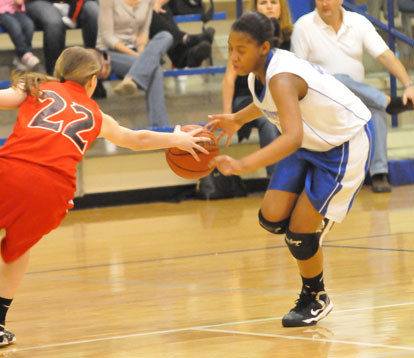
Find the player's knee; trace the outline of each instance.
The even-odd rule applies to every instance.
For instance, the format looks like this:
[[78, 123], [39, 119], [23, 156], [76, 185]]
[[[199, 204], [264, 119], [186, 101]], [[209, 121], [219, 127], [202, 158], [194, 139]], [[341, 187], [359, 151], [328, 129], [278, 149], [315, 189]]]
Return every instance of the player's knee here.
[[259, 220], [259, 224], [266, 230], [274, 234], [284, 234], [288, 225], [289, 221], [289, 217], [281, 221], [275, 222], [268, 221], [268, 220], [263, 217], [261, 210], [260, 209], [258, 214]]
[[287, 228], [286, 234], [285, 241], [291, 253], [296, 259], [301, 260], [307, 260], [311, 258], [315, 255], [319, 248], [319, 241], [320, 233], [304, 233], [306, 234], [292, 232]]

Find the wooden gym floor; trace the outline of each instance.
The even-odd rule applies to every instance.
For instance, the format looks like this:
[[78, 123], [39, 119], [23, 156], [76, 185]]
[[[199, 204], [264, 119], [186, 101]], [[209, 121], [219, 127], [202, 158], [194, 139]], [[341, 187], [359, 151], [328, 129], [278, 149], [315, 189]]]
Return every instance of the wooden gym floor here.
[[325, 278], [328, 292], [334, 303], [334, 311], [315, 327], [283, 329], [280, 319], [293, 305], [300, 287], [297, 269], [282, 240], [259, 228], [256, 217], [262, 195], [252, 195], [246, 198], [215, 201], [187, 201], [179, 203], [158, 203], [75, 211], [70, 212], [60, 228], [48, 235], [33, 249], [30, 266], [8, 315], [8, 328], [16, 334], [17, 343], [0, 351], [0, 356], [17, 358], [78, 357], [122, 358], [137, 357], [216, 357], [351, 358], [414, 357], [414, 206], [413, 186], [395, 187], [392, 194], [372, 194], [368, 188], [363, 188], [345, 222], [335, 226], [325, 242]]

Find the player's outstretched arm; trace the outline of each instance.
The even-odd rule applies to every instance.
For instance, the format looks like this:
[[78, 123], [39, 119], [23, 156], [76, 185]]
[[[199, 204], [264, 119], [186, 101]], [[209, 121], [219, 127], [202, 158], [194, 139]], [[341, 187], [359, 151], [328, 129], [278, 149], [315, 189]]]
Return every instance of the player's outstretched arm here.
[[199, 160], [195, 150], [208, 154], [208, 151], [197, 143], [209, 141], [209, 137], [194, 137], [204, 129], [202, 128], [198, 128], [188, 132], [181, 131], [180, 126], [177, 125], [173, 133], [164, 133], [148, 130], [132, 130], [119, 125], [112, 117], [106, 114], [102, 113], [103, 119], [100, 135], [118, 146], [125, 147], [136, 151], [143, 150], [151, 150], [175, 147], [179, 148], [192, 154], [195, 159]]
[[27, 96], [27, 93], [17, 88], [11, 87], [9, 88], [0, 90], [0, 109], [15, 109], [17, 108], [23, 103]]

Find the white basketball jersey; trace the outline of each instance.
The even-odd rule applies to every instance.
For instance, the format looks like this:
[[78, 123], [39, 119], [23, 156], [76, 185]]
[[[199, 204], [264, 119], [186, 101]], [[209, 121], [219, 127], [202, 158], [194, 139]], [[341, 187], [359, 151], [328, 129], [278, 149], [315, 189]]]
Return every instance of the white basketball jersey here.
[[302, 147], [314, 151], [326, 151], [342, 144], [352, 138], [371, 118], [371, 114], [367, 107], [344, 85], [338, 81], [332, 76], [324, 72], [319, 66], [299, 58], [294, 54], [288, 51], [277, 49], [269, 53], [266, 72], [266, 81], [262, 94], [256, 94], [254, 88], [255, 75], [250, 73], [248, 80], [250, 90], [252, 94], [254, 103], [264, 114], [282, 132], [279, 120], [278, 111], [269, 89], [269, 82], [272, 77], [280, 73], [292, 73], [302, 78], [308, 85], [307, 95], [299, 101], [302, 117], [304, 133]]

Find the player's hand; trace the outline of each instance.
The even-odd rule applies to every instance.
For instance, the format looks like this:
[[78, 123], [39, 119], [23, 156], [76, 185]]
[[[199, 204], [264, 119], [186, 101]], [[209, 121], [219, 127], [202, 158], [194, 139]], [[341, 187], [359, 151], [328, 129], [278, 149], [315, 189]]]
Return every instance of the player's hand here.
[[237, 160], [227, 155], [220, 155], [211, 160], [210, 164], [208, 165], [211, 167], [216, 167], [222, 174], [226, 176], [233, 175], [239, 175], [243, 173], [243, 168], [242, 164], [240, 160]]
[[185, 132], [181, 130], [181, 125], [176, 125], [173, 133], [177, 135], [177, 144], [174, 145], [182, 150], [189, 152], [193, 156], [196, 161], [200, 161], [200, 160], [195, 150], [197, 150], [205, 154], [209, 154], [209, 152], [201, 145], [197, 143], [201, 142], [209, 142], [211, 138], [205, 137], [197, 137], [196, 135], [203, 131], [204, 129], [203, 127], [197, 128], [189, 132]]
[[219, 129], [223, 130], [217, 139], [219, 141], [227, 134], [226, 146], [228, 146], [234, 133], [240, 129], [241, 125], [237, 122], [236, 122], [234, 118], [234, 114], [221, 114], [219, 115], [210, 115], [207, 117], [211, 120], [205, 126], [208, 130], [213, 131]]

